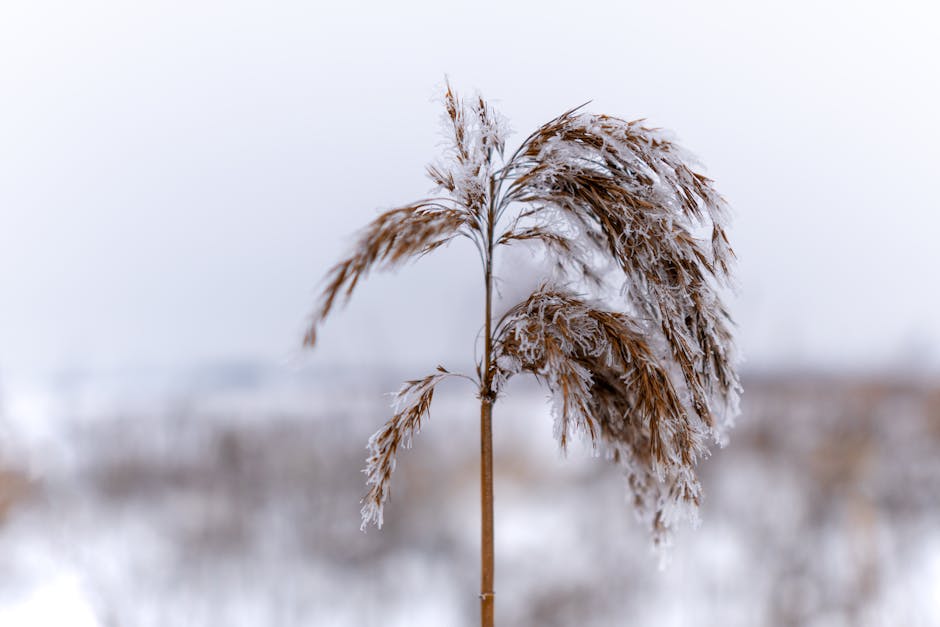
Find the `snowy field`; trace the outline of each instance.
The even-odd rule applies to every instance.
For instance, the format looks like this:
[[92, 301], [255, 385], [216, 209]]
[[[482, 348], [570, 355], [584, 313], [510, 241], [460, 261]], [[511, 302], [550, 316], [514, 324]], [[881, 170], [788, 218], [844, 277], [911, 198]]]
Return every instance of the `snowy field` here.
[[[358, 530], [366, 438], [389, 416], [383, 392], [396, 388], [400, 372], [353, 384], [343, 376], [288, 375], [242, 366], [186, 376], [67, 377], [51, 382], [5, 381], [0, 391], [0, 570], [0, 626], [431, 626], [476, 624], [478, 572], [478, 410], [468, 385], [445, 383], [415, 448], [401, 455], [383, 530]], [[497, 621], [522, 626], [735, 625], [940, 625], [940, 387], [894, 378], [763, 376], [745, 381], [744, 412], [729, 444], [701, 466], [706, 495], [701, 528], [680, 531], [663, 571], [628, 506], [617, 469], [575, 447], [564, 460], [556, 451], [542, 393], [521, 381], [496, 408]]]

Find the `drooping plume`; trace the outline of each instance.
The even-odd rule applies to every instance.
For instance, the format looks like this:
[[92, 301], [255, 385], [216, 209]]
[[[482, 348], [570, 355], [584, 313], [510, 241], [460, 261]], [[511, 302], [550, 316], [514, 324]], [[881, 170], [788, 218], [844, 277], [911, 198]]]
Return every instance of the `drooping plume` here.
[[543, 285], [522, 303], [512, 308], [502, 319], [496, 331], [496, 382], [500, 387], [514, 374], [529, 372], [548, 387], [552, 397], [556, 436], [563, 450], [572, 434], [586, 435], [592, 446], [623, 466], [640, 516], [649, 523], [657, 540], [665, 539], [678, 511], [697, 508], [701, 491], [694, 473], [695, 462], [706, 453], [708, 440], [718, 438], [718, 429], [707, 423], [686, 404], [669, 374], [669, 362], [658, 355], [645, 330], [628, 315], [605, 309], [602, 304], [589, 302], [558, 286]]
[[395, 396], [395, 414], [383, 427], [370, 438], [368, 445], [369, 455], [366, 468], [368, 492], [364, 498], [361, 512], [363, 520], [362, 525], [363, 530], [371, 522], [381, 528], [383, 524], [383, 509], [388, 496], [391, 475], [395, 468], [397, 460], [396, 454], [400, 448], [410, 448], [414, 437], [420, 432], [422, 420], [428, 417], [435, 387], [441, 380], [452, 375], [439, 366], [437, 372], [421, 379], [407, 381]]
[[[692, 159], [663, 132], [609, 116], [585, 114], [573, 109], [548, 123], [527, 138], [504, 170], [509, 184], [501, 205], [523, 204], [521, 223], [544, 234], [541, 239], [556, 238], [547, 247], [573, 279], [609, 262], [620, 269], [628, 304], [638, 319], [652, 320], [657, 329], [646, 328], [667, 342], [671, 358], [682, 373], [683, 384], [694, 411], [708, 424], [731, 420], [738, 388], [730, 319], [717, 290], [730, 283], [730, 268], [734, 259], [725, 230], [728, 211], [724, 200], [714, 189], [711, 180], [691, 169]], [[596, 295], [611, 302], [610, 293]], [[696, 233], [707, 233], [707, 239], [696, 238]]]

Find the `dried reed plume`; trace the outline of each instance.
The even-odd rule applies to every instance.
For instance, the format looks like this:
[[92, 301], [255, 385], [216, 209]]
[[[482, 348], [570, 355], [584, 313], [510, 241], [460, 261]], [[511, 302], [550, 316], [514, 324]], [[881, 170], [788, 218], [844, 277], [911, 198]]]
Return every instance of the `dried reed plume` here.
[[[572, 436], [582, 435], [598, 450], [623, 467], [631, 499], [659, 545], [683, 515], [694, 517], [702, 491], [695, 474], [696, 461], [708, 453], [709, 441], [721, 442], [737, 410], [738, 385], [730, 320], [718, 291], [729, 284], [733, 255], [726, 234], [727, 207], [709, 179], [691, 168], [692, 159], [665, 133], [636, 122], [571, 109], [536, 130], [506, 159], [507, 124], [480, 96], [466, 103], [447, 86], [444, 96], [448, 142], [444, 160], [427, 168], [441, 195], [385, 212], [364, 229], [352, 254], [331, 269], [304, 343], [314, 345], [317, 327], [332, 310], [338, 297], [348, 298], [360, 279], [374, 268], [390, 268], [462, 236], [472, 241], [479, 252], [485, 278], [484, 349], [475, 380], [481, 401], [482, 625], [493, 624], [492, 406], [511, 376], [526, 371], [545, 383], [552, 394], [556, 436], [563, 450]], [[437, 373], [406, 383], [397, 395], [394, 417], [370, 439], [367, 469], [369, 491], [363, 501], [363, 524], [380, 524], [398, 449], [409, 446], [429, 411], [436, 383], [453, 374], [439, 366]], [[492, 295], [495, 248], [520, 243], [541, 243], [552, 268], [551, 276], [524, 301], [510, 308], [494, 326]]]

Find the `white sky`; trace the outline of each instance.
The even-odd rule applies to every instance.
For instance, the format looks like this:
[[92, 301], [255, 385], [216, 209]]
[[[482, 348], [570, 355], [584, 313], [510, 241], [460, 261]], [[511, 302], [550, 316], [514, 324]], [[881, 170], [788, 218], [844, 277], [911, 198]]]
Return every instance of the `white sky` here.
[[[422, 169], [436, 155], [439, 109], [433, 99], [445, 73], [465, 93], [477, 88], [500, 107], [520, 136], [570, 106], [593, 98], [591, 109], [669, 127], [701, 158], [737, 212], [733, 243], [740, 256], [741, 292], [735, 305], [744, 350], [751, 364], [877, 365], [906, 359], [931, 360], [939, 353], [940, 195], [933, 189], [940, 169], [939, 12], [934, 2], [655, 2], [475, 3], [461, 7], [440, 2], [342, 3], [342, 9], [314, 2], [57, 2], [6, 0], [0, 6], [0, 373], [80, 367], [175, 366], [228, 358], [296, 361], [303, 324], [324, 270], [345, 250], [351, 232], [382, 209], [423, 196], [430, 188]], [[317, 360], [432, 362], [468, 352], [480, 322], [480, 288], [474, 253], [458, 243], [433, 260], [366, 283], [351, 306], [326, 325]]]

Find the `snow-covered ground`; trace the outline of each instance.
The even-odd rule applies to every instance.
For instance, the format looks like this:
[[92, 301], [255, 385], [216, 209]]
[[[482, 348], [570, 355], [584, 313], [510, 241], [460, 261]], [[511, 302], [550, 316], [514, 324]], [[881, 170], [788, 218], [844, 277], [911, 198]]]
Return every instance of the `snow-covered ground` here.
[[[383, 530], [358, 531], [365, 441], [388, 415], [386, 392], [398, 386], [392, 377], [300, 376], [247, 368], [175, 377], [83, 377], [47, 382], [4, 381], [0, 394], [0, 625], [150, 626], [203, 625], [455, 626], [476, 624], [478, 571], [478, 426], [473, 391], [459, 382], [444, 384], [414, 449], [401, 454]], [[627, 504], [617, 469], [574, 447], [564, 459], [556, 452], [543, 394], [525, 383], [512, 388], [496, 409], [497, 618], [501, 625], [940, 625], [940, 394], [937, 387], [882, 378], [763, 376], [746, 380], [744, 412], [729, 444], [701, 466], [707, 496], [700, 529], [679, 532], [664, 571]]]

